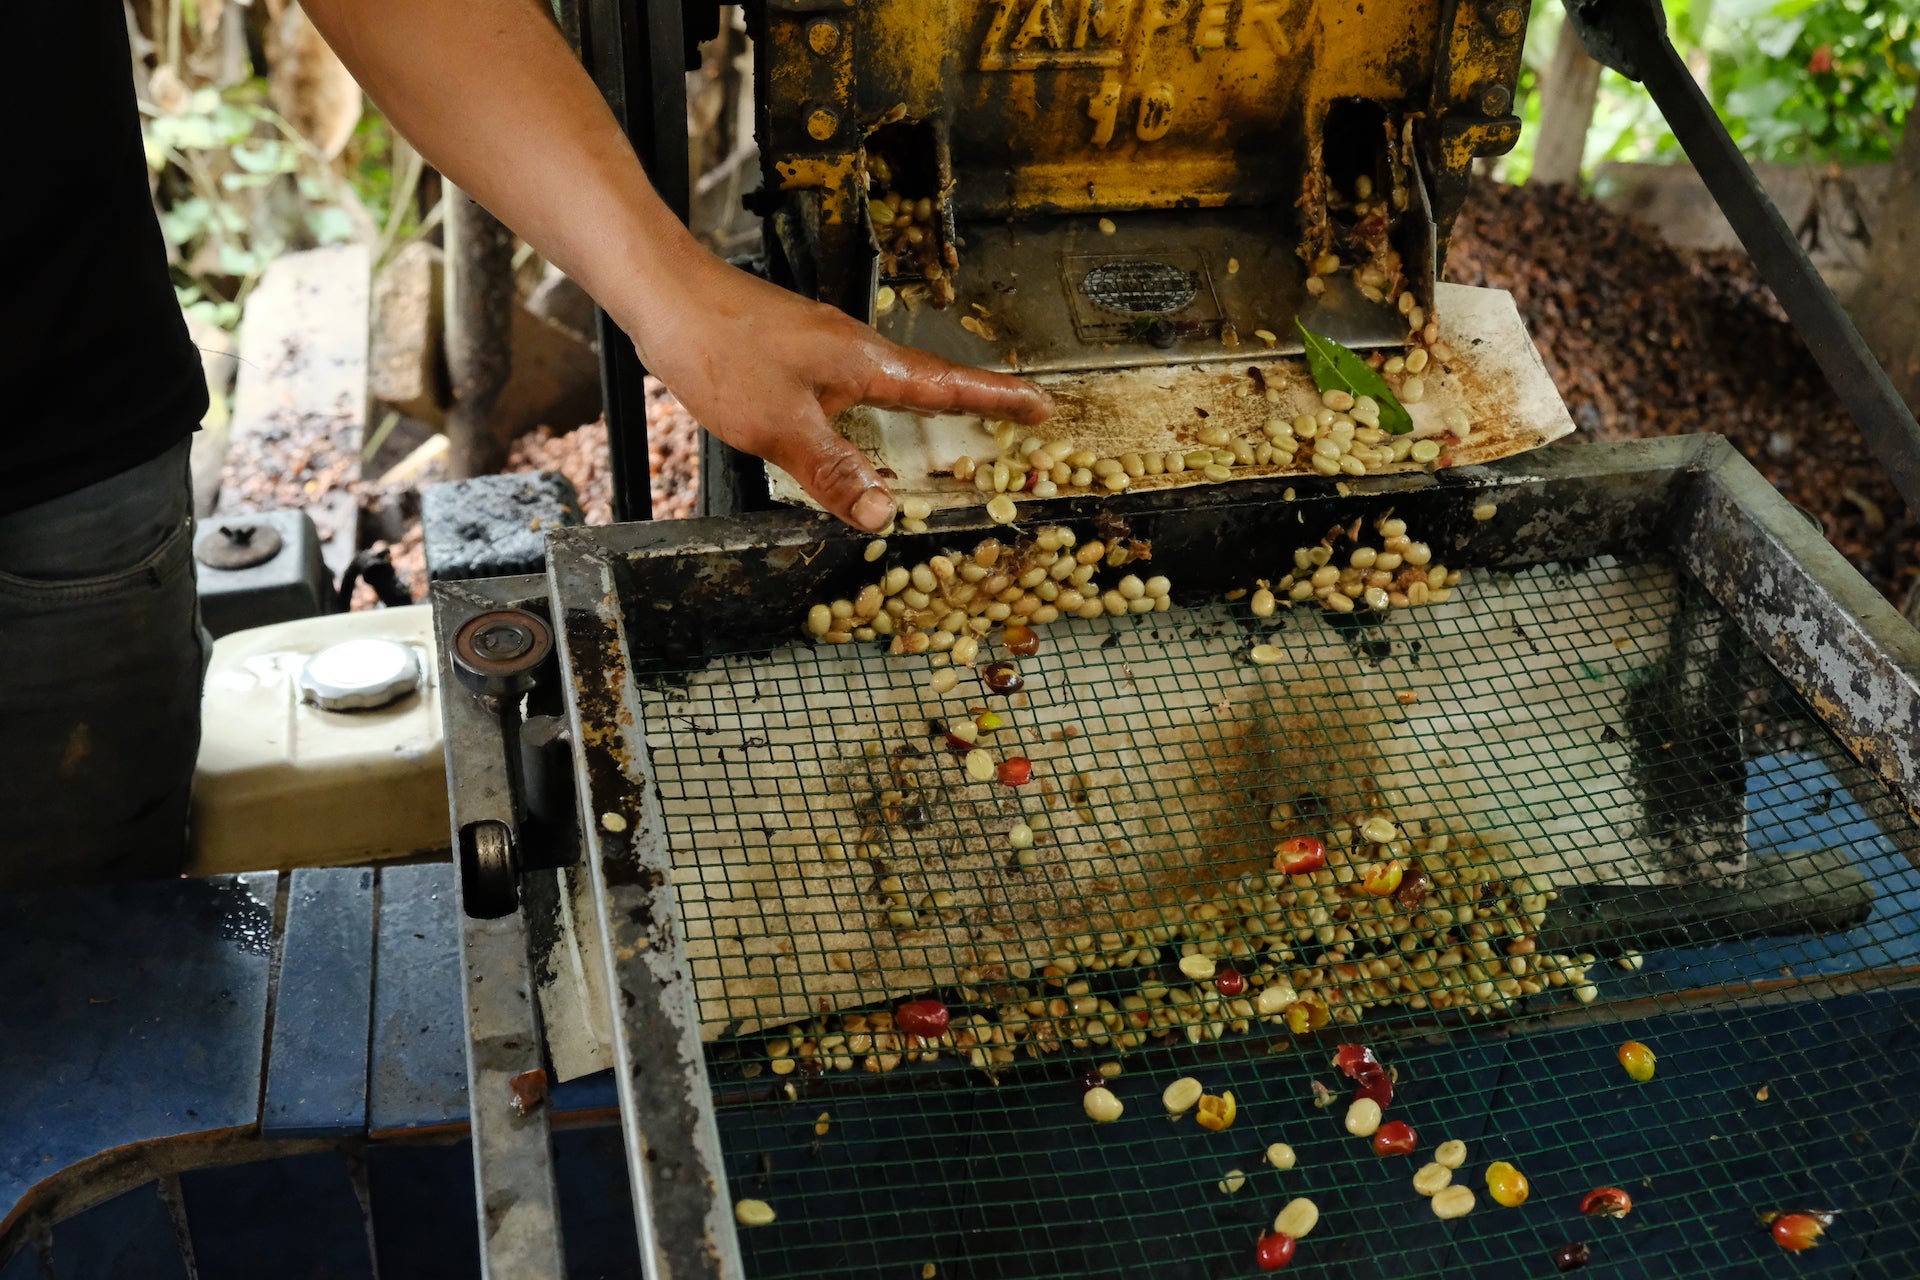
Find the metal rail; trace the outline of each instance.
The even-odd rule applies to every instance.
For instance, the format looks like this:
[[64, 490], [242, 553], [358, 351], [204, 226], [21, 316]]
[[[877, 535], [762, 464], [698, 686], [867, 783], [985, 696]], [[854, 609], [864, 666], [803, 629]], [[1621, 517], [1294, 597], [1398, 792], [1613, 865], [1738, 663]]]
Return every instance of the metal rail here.
[[1920, 426], [1767, 195], [1669, 39], [1661, 0], [1572, 0], [1566, 11], [1589, 54], [1603, 64], [1644, 85], [1716, 202], [1910, 510], [1920, 510]]
[[1920, 634], [1725, 441], [1716, 438], [1705, 456], [1700, 479], [1681, 508], [1675, 550], [1680, 562], [1733, 618], [1807, 703], [1815, 708], [1849, 752], [1893, 791], [1908, 811], [1920, 819]]
[[614, 1066], [642, 1266], [647, 1280], [731, 1280], [745, 1274], [734, 1225], [689, 965], [672, 882], [671, 852], [639, 732], [638, 692], [634, 687], [626, 615], [612, 557], [550, 554], [550, 580], [589, 869], [612, 1015]]
[[[470, 1115], [483, 1275], [491, 1280], [532, 1280], [566, 1275], [548, 1110], [544, 1098], [544, 1060], [525, 914], [518, 911], [483, 919], [464, 909], [459, 916]], [[508, 749], [497, 707], [462, 684], [453, 666], [454, 637], [468, 620], [491, 611], [515, 607], [544, 590], [544, 578], [534, 577], [435, 584], [435, 622], [454, 847], [460, 850], [463, 832], [482, 828], [512, 837], [518, 826]], [[463, 905], [482, 895], [472, 871], [456, 853], [455, 872]], [[530, 1102], [515, 1103], [534, 1080], [542, 1081]]]

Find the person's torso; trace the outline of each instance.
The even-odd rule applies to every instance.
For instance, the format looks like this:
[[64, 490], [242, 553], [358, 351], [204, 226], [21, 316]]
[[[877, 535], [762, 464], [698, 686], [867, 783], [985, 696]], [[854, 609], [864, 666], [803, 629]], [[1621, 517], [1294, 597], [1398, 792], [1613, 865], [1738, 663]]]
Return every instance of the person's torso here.
[[12, 182], [0, 221], [10, 253], [0, 287], [0, 512], [30, 506], [152, 459], [196, 427], [206, 405], [204, 379], [176, 300], [151, 195], [136, 106], [125, 7], [107, 0], [18, 5], [8, 21], [12, 69], [0, 84], [0, 102], [17, 125]]

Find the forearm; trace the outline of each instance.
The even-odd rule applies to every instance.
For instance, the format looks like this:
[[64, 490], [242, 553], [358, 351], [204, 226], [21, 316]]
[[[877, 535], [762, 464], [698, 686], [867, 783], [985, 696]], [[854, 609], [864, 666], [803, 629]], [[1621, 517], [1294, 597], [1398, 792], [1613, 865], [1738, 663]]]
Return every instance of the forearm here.
[[665, 285], [708, 256], [654, 192], [624, 133], [538, 0], [303, 0], [310, 17], [373, 100], [427, 160], [588, 291], [644, 349], [654, 300], [671, 292]]
[[956, 367], [929, 354], [893, 345], [863, 322], [733, 269], [707, 254], [661, 202], [600, 95], [536, 0], [303, 0], [311, 18], [369, 94], [427, 159], [586, 289], [630, 336], [644, 362], [713, 433], [789, 471], [828, 509], [869, 531], [885, 526], [894, 510], [883, 480], [868, 459], [833, 429], [831, 418], [854, 403], [1038, 423], [1052, 411], [1048, 398], [1010, 376]]

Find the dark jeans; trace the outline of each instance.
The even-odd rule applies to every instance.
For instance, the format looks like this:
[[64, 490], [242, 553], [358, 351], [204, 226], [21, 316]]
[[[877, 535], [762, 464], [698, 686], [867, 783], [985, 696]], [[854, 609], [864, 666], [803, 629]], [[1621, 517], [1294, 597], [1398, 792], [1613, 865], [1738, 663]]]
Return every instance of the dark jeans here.
[[210, 647], [199, 625], [195, 591], [187, 441], [161, 457], [69, 495], [0, 518], [0, 887], [177, 873], [185, 857], [189, 794], [199, 741], [201, 682]]

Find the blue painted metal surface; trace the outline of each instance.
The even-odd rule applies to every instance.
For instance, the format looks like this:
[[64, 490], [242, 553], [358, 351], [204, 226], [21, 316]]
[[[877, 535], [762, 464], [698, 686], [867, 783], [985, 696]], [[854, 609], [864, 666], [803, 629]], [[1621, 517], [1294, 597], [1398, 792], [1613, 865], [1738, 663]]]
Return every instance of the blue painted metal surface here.
[[154, 1186], [149, 1184], [124, 1193], [72, 1217], [53, 1229], [52, 1263], [55, 1275], [60, 1280], [190, 1280], [173, 1221]]
[[182, 1175], [181, 1184], [199, 1280], [371, 1280], [374, 1275], [368, 1227], [348, 1154], [336, 1151], [284, 1157], [266, 1161], [197, 1170]]
[[1752, 980], [1757, 975], [1786, 976], [1920, 965], [1920, 874], [1819, 758], [1801, 753], [1762, 757], [1748, 765], [1748, 841], [1755, 857], [1790, 856], [1792, 851], [1828, 848], [1845, 849], [1872, 884], [1876, 898], [1871, 918], [1860, 928], [1843, 934], [1768, 939], [1648, 955], [1644, 971], [1621, 982], [1620, 993], [1697, 987]]
[[0, 990], [6, 991], [0, 1067], [0, 1220], [37, 1184], [76, 1162], [129, 1145], [195, 1133], [244, 1129], [258, 1120], [275, 874], [178, 880], [0, 896]]
[[262, 1129], [268, 1137], [307, 1137], [364, 1133], [367, 1119], [367, 1076], [373, 964], [374, 870], [367, 868], [297, 869], [292, 875], [283, 937]]
[[549, 1105], [556, 1115], [615, 1110], [618, 1106], [617, 1083], [611, 1070], [608, 1070], [555, 1085], [549, 1090]]
[[382, 868], [380, 875], [369, 1093], [369, 1128], [375, 1134], [466, 1123], [467, 1116], [464, 1027], [458, 955], [457, 898], [451, 864], [438, 863]]
[[38, 1249], [29, 1246], [18, 1251], [4, 1266], [0, 1266], [0, 1280], [53, 1280], [52, 1274], [43, 1267]]
[[367, 1149], [366, 1164], [373, 1229], [381, 1276], [421, 1280], [471, 1280], [480, 1273], [472, 1152], [470, 1143], [464, 1141], [441, 1145], [377, 1144]]
[[555, 1130], [552, 1139], [560, 1203], [568, 1280], [631, 1280], [642, 1275], [622, 1134], [617, 1125]]

